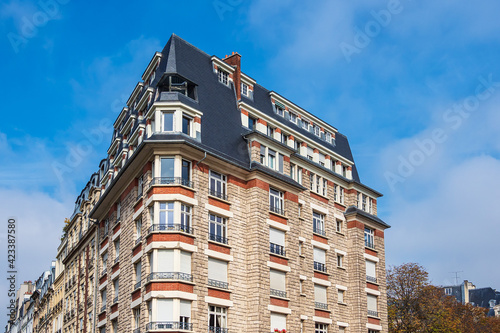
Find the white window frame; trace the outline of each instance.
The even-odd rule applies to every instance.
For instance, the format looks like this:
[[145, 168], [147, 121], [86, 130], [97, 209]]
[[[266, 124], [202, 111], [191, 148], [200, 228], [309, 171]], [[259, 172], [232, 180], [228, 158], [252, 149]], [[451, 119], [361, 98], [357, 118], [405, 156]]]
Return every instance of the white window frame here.
[[[209, 187], [210, 195], [212, 195], [221, 198], [226, 198], [227, 192], [227, 176], [221, 173], [216, 172], [210, 169], [209, 174]], [[220, 186], [221, 192], [217, 191], [218, 186], [219, 188]]]
[[249, 89], [248, 85], [242, 82], [241, 85], [241, 94], [248, 97], [248, 93]]
[[315, 333], [328, 333], [328, 324], [320, 323], [316, 322], [315, 325]]
[[281, 191], [270, 187], [269, 192], [269, 209], [274, 212], [276, 212], [282, 215], [284, 214], [284, 193]]
[[[228, 223], [227, 222], [227, 218], [213, 213], [209, 213], [209, 238], [213, 241], [226, 244], [228, 243], [227, 228]], [[221, 227], [220, 228], [222, 234], [218, 234], [217, 230], [220, 229], [217, 227]], [[214, 226], [214, 230], [213, 234], [211, 231], [213, 225]]]
[[325, 225], [326, 215], [315, 211], [313, 211], [313, 232], [321, 235], [325, 235], [326, 233]]
[[373, 249], [375, 248], [374, 237], [374, 229], [370, 228], [365, 226], [364, 231], [364, 235], [365, 247]]
[[[227, 307], [218, 306], [209, 304], [208, 320], [209, 332], [217, 332], [217, 328], [221, 328], [226, 329], [227, 327]], [[221, 323], [217, 324], [217, 320], [218, 316], [220, 318], [220, 322]], [[214, 322], [215, 326], [211, 326], [211, 319], [213, 319], [213, 324]], [[211, 331], [209, 330], [213, 328], [213, 330]]]
[[218, 66], [217, 71], [218, 81], [223, 84], [227, 86], [229, 86], [229, 73], [223, 70], [219, 67]]

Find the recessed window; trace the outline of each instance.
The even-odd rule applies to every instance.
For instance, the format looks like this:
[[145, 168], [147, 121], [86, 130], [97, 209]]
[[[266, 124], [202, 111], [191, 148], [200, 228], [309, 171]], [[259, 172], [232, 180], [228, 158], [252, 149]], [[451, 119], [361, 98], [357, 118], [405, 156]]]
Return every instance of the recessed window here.
[[367, 296], [367, 302], [368, 314], [369, 316], [378, 317], [378, 301], [377, 296], [369, 294]]
[[209, 308], [209, 323], [208, 332], [213, 333], [226, 332], [227, 324], [227, 308], [223, 307], [210, 305]]
[[256, 130], [257, 124], [257, 118], [256, 118], [249, 116], [248, 119], [248, 128], [252, 130]]
[[301, 122], [301, 127], [306, 130], [308, 130], [309, 126], [309, 121], [305, 119], [301, 119], [300, 124]]
[[336, 230], [338, 233], [342, 233], [343, 227], [342, 229], [342, 224], [343, 224], [342, 220], [337, 219], [336, 222]]
[[315, 333], [328, 333], [328, 325], [326, 324], [319, 323], [315, 323]]
[[208, 286], [215, 287], [224, 289], [228, 289], [227, 274], [228, 262], [208, 257]]
[[327, 303], [327, 287], [321, 285], [315, 284], [314, 287], [315, 304], [315, 308], [323, 310], [327, 310], [328, 308]]
[[275, 104], [275, 112], [279, 115], [283, 117], [284, 115], [284, 108], [281, 106], [277, 104]]
[[319, 137], [320, 135], [320, 127], [316, 125], [314, 125], [314, 134]]
[[289, 115], [290, 121], [294, 123], [295, 125], [297, 122], [297, 115], [293, 112], [289, 112]]
[[183, 116], [182, 119], [182, 133], [191, 136], [191, 130], [192, 118], [187, 116]]
[[377, 283], [376, 267], [376, 263], [372, 261], [368, 260], [366, 260], [366, 279], [368, 282]]
[[325, 228], [325, 216], [326, 215], [315, 212], [313, 212], [313, 232], [322, 235], [326, 235]]
[[242, 95], [247, 96], [248, 96], [248, 85], [244, 83], [241, 83], [241, 91]]
[[209, 175], [209, 187], [210, 195], [227, 200], [226, 192], [227, 182], [226, 176], [217, 172], [210, 170]]
[[229, 83], [228, 77], [228, 73], [219, 68], [217, 69], [218, 77], [219, 82], [220, 82], [227, 86]]
[[340, 290], [339, 288], [338, 293], [338, 302], [341, 303], [345, 303], [344, 296], [345, 291], [344, 290]]
[[270, 202], [270, 211], [283, 215], [284, 215], [284, 207], [283, 196], [283, 192], [270, 188], [269, 196]]
[[343, 268], [343, 266], [344, 256], [340, 254], [337, 254], [337, 266], [341, 268]]
[[162, 131], [165, 132], [170, 132], [174, 131], [174, 113], [172, 112], [163, 112], [162, 115], [162, 127], [163, 125]]
[[267, 135], [272, 138], [274, 138], [275, 129], [273, 127], [269, 126], [267, 126]]
[[313, 249], [314, 266], [314, 270], [322, 272], [327, 272], [326, 263], [326, 251], [322, 249], [315, 247]]
[[210, 240], [225, 244], [228, 244], [227, 233], [227, 219], [223, 217], [213, 214], [209, 214], [209, 238]]
[[370, 228], [366, 227], [365, 228], [364, 233], [365, 247], [372, 248], [374, 248], [374, 230]]
[[452, 288], [445, 288], [445, 295], [452, 295]]

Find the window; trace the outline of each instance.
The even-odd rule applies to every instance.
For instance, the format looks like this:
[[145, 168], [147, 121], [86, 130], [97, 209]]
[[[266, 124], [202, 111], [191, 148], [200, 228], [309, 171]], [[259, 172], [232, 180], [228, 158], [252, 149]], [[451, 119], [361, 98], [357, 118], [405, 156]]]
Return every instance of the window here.
[[117, 216], [116, 220], [119, 221], [121, 217], [121, 203], [117, 203]]
[[277, 213], [281, 215], [284, 215], [284, 211], [283, 192], [270, 188], [270, 211]]
[[284, 134], [285, 133], [280, 133], [279, 136], [280, 137], [279, 141], [284, 144], [287, 145], [288, 135]]
[[341, 268], [343, 267], [343, 262], [344, 256], [340, 254], [337, 254], [337, 266]]
[[367, 281], [375, 283], [377, 283], [376, 272], [376, 263], [372, 261], [368, 260], [366, 260], [366, 277]]
[[326, 215], [315, 212], [313, 212], [313, 232], [324, 236], [326, 235], [325, 228], [325, 216]]
[[344, 299], [344, 295], [345, 291], [344, 290], [340, 290], [339, 288], [338, 293], [338, 302], [343, 304], [345, 303]]
[[103, 271], [103, 275], [107, 269], [108, 252], [106, 251], [102, 256], [102, 261]]
[[267, 150], [265, 146], [261, 145], [260, 150], [260, 162], [262, 165], [266, 165], [265, 160], [266, 162], [266, 150]]
[[314, 270], [325, 272], [327, 272], [325, 262], [326, 264], [326, 252], [325, 250], [315, 247], [313, 248], [314, 264]]
[[120, 249], [120, 241], [119, 239], [115, 241], [114, 244], [115, 257], [115, 261], [117, 261], [119, 259]]
[[136, 220], [135, 227], [135, 235], [136, 241], [139, 241], [141, 238], [142, 220], [140, 219], [138, 220]]
[[365, 228], [364, 233], [365, 247], [372, 248], [374, 248], [374, 230], [370, 228], [366, 227]]
[[313, 161], [314, 157], [314, 151], [311, 147], [307, 147], [307, 158], [312, 161]]
[[227, 272], [228, 262], [208, 257], [208, 285], [211, 286], [226, 289], [228, 288], [227, 277]]
[[103, 289], [101, 292], [101, 301], [102, 307], [101, 312], [105, 310], [106, 304], [106, 299], [107, 295], [105, 294], [107, 294], [106, 289]]
[[321, 285], [315, 284], [314, 286], [315, 304], [315, 308], [320, 309], [328, 309], [327, 302], [327, 287]]
[[343, 224], [342, 220], [338, 219], [336, 221], [336, 232], [341, 233], [342, 233], [342, 224]]
[[169, 158], [162, 158], [160, 159], [161, 169], [161, 173], [160, 175], [162, 184], [168, 184], [173, 182], [174, 178], [174, 169], [175, 161], [173, 157]]
[[134, 327], [135, 329], [139, 329], [140, 327], [140, 308], [137, 308], [133, 309], [133, 317]]
[[309, 121], [305, 119], [301, 119], [300, 124], [301, 122], [301, 127], [306, 130], [308, 130], [309, 126]]
[[152, 302], [151, 300], [147, 302], [148, 319], [148, 322], [152, 322]]
[[286, 298], [287, 295], [286, 290], [285, 283], [286, 277], [286, 273], [281, 271], [270, 269], [270, 293], [273, 297], [274, 296]]
[[119, 279], [115, 279], [117, 280], [114, 280], [113, 285], [114, 290], [114, 294], [115, 300], [114, 298], [114, 303], [118, 301], [119, 291]]
[[303, 280], [299, 280], [299, 291], [300, 295], [303, 295]]
[[273, 127], [269, 126], [267, 126], [267, 135], [272, 138], [274, 138], [275, 129]]
[[284, 168], [283, 167], [284, 163], [283, 162], [284, 160], [283, 155], [265, 146], [261, 145], [260, 150], [260, 163], [270, 168], [280, 172], [283, 173]]
[[286, 315], [277, 313], [271, 312], [270, 318], [271, 326], [271, 331], [275, 333], [275, 330], [279, 330], [281, 332], [286, 329], [286, 320], [287, 316]]
[[173, 314], [173, 306], [174, 300], [172, 299], [165, 299], [159, 298], [157, 299], [156, 300], [156, 321], [165, 323], [165, 328], [174, 328], [170, 326], [166, 326], [174, 321]]
[[118, 333], [118, 324], [116, 320], [115, 320], [113, 321], [112, 322], [112, 329], [113, 333]]
[[277, 115], [278, 113], [278, 115], [283, 117], [284, 115], [284, 107], [280, 105], [276, 104], [275, 105], [275, 111]]
[[343, 204], [344, 202], [344, 188], [335, 184], [334, 187], [334, 201]]
[[160, 230], [170, 230], [174, 228], [174, 202], [159, 202], [159, 220]]
[[228, 244], [227, 233], [227, 222], [226, 218], [218, 216], [213, 214], [209, 214], [209, 238], [210, 240], [225, 244]]
[[300, 152], [300, 148], [302, 144], [302, 142], [301, 142], [295, 138], [294, 141], [294, 149], [298, 151], [299, 152]]
[[140, 261], [135, 264], [134, 263], [134, 267], [135, 283], [134, 290], [140, 288], [141, 286], [141, 263]]
[[377, 296], [369, 294], [367, 296], [367, 302], [368, 314], [369, 316], [378, 317], [378, 313]]
[[290, 178], [294, 179], [295, 181], [296, 177], [296, 165], [292, 163], [290, 163]]
[[142, 197], [143, 193], [143, 178], [141, 175], [138, 179], [138, 198]]
[[[108, 236], [109, 228], [109, 221], [107, 218], [104, 223], [104, 232], [103, 237], [107, 237]], [[76, 237], [76, 234], [75, 235]]]
[[316, 125], [313, 126], [314, 130], [314, 134], [319, 137], [320, 135], [320, 127]]
[[248, 128], [254, 130], [256, 130], [257, 123], [257, 119], [249, 115], [248, 118]]
[[284, 256], [286, 255], [285, 250], [285, 232], [274, 228], [270, 228], [269, 230], [270, 250], [271, 253], [279, 255]]
[[182, 181], [182, 185], [191, 186], [189, 185], [191, 177], [190, 176], [190, 168], [191, 164], [190, 162], [186, 160], [182, 160], [182, 166], [181, 173]]
[[192, 118], [187, 116], [183, 116], [182, 119], [182, 133], [186, 134], [187, 135], [191, 136], [191, 130]]
[[163, 112], [162, 115], [162, 132], [173, 132], [174, 130], [174, 113], [172, 112]]
[[327, 132], [325, 132], [325, 140], [329, 143], [331, 143], [331, 133]]
[[210, 170], [209, 175], [209, 187], [210, 195], [227, 200], [226, 192], [227, 184], [227, 179], [225, 175], [218, 173], [214, 171]]
[[289, 112], [290, 121], [294, 123], [295, 125], [297, 122], [297, 115], [293, 112]]
[[185, 300], [180, 300], [180, 315], [179, 320], [180, 324], [178, 328], [186, 330], [191, 330], [189, 322], [190, 322], [191, 310], [191, 301]]
[[228, 73], [224, 71], [219, 68], [217, 70], [218, 78], [219, 82], [220, 82], [227, 86], [229, 82], [228, 79]]
[[227, 327], [227, 308], [223, 307], [210, 305], [209, 308], [209, 317], [208, 332], [215, 333], [225, 332], [225, 330]]
[[445, 295], [452, 295], [452, 288], [445, 288]]
[[267, 166], [272, 169], [275, 169], [276, 157], [276, 152], [274, 150], [268, 149], [268, 161]]
[[188, 232], [190, 231], [191, 219], [191, 206], [188, 206], [184, 204], [181, 204], [181, 224], [180, 226], [182, 231], [186, 231]]
[[328, 329], [328, 325], [326, 324], [319, 323], [315, 323], [315, 333], [326, 333], [328, 332], [327, 327]]
[[248, 96], [248, 85], [244, 83], [241, 83], [241, 91], [242, 95], [247, 96]]
[[303, 241], [299, 241], [299, 255], [301, 255], [302, 257], [303, 253]]

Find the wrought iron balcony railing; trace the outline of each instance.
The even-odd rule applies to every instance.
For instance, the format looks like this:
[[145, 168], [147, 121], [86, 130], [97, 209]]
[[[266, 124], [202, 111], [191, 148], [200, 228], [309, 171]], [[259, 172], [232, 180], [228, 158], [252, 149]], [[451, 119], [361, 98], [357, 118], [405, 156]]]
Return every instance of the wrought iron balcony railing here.
[[185, 224], [178, 223], [175, 223], [171, 224], [154, 224], [150, 226], [148, 232], [151, 233], [159, 231], [176, 231], [183, 232], [191, 234], [193, 233], [193, 229], [189, 226]]
[[187, 273], [177, 272], [152, 272], [154, 273], [150, 273], [147, 277], [147, 282], [155, 280], [180, 280], [192, 282], [193, 280], [192, 275]]
[[181, 177], [156, 177], [152, 179], [151, 184], [152, 185], [179, 185], [186, 186], [192, 188], [193, 188], [193, 182], [188, 179], [185, 179]]
[[315, 308], [319, 309], [328, 310], [328, 305], [324, 303], [319, 302], [315, 302]]
[[227, 201], [228, 197], [227, 196], [224, 192], [221, 192], [213, 190], [209, 190], [210, 195], [221, 199]]
[[194, 326], [190, 323], [180, 322], [169, 321], [167, 322], [149, 322], [146, 326], [146, 331], [171, 329], [184, 330], [192, 331], [193, 327]]
[[322, 236], [326, 236], [326, 231], [323, 229], [314, 225], [313, 226], [313, 233], [315, 233]]
[[218, 242], [219, 243], [228, 244], [228, 240], [227, 238], [216, 234], [210, 233], [209, 234], [209, 239], [212, 241]]
[[270, 242], [270, 252], [281, 256], [286, 256], [286, 253], [283, 246]]
[[378, 311], [368, 310], [368, 316], [378, 317]]
[[209, 326], [208, 328], [208, 332], [211, 333], [227, 333], [230, 331], [226, 328], [223, 328], [219, 327]]
[[278, 207], [274, 206], [270, 206], [269, 209], [270, 211], [280, 215], [285, 215], [285, 210], [282, 209]]
[[325, 272], [326, 274], [327, 270], [326, 265], [323, 263], [321, 263], [314, 261], [314, 270], [322, 272]]
[[368, 282], [377, 283], [377, 278], [375, 277], [371, 277], [373, 276], [366, 275], [366, 279]]
[[280, 298], [285, 298], [287, 297], [287, 293], [284, 291], [279, 290], [275, 289], [270, 289], [270, 294], [273, 296], [282, 297]]
[[228, 283], [226, 282], [210, 279], [208, 279], [208, 285], [211, 286], [218, 288], [227, 289], [228, 289]]

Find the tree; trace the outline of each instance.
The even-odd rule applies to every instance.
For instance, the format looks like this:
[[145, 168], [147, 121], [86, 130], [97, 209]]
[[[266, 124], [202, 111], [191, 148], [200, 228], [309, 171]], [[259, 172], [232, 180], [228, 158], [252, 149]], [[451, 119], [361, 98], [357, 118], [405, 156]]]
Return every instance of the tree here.
[[69, 218], [65, 218], [64, 220], [63, 235], [61, 237], [61, 241], [63, 241], [66, 236], [69, 229], [69, 226], [71, 222]]
[[443, 332], [450, 333], [500, 333], [500, 318], [486, 317], [487, 309], [476, 307], [469, 304], [462, 304], [453, 297], [445, 295], [443, 289], [430, 284], [428, 280], [428, 274], [423, 267], [413, 263], [409, 263], [389, 268], [387, 275], [388, 314], [389, 320], [389, 332], [400, 333], [400, 332], [413, 333]]

